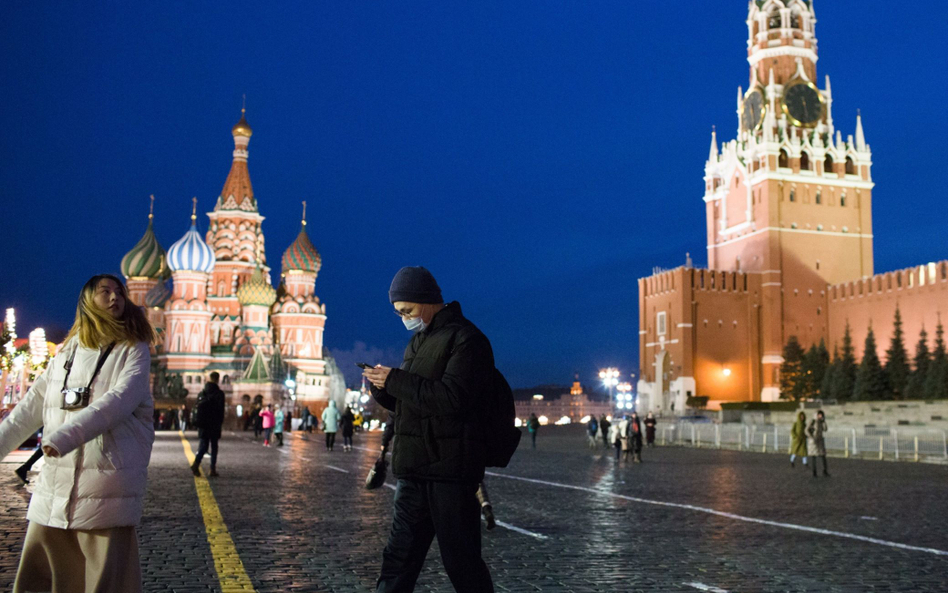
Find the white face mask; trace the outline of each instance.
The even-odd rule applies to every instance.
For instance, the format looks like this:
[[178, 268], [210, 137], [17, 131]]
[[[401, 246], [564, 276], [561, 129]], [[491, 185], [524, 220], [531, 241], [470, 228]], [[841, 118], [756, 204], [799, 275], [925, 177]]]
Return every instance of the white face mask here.
[[408, 319], [402, 318], [403, 323], [407, 329], [416, 333], [426, 330], [427, 324], [423, 320], [421, 316], [417, 317]]

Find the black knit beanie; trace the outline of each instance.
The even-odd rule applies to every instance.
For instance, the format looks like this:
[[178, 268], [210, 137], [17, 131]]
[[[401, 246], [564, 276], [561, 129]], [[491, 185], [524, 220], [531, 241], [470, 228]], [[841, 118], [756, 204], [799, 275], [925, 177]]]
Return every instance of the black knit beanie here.
[[399, 270], [393, 279], [389, 292], [390, 303], [395, 303], [400, 301], [423, 304], [435, 304], [443, 302], [441, 290], [432, 274], [426, 268], [419, 266], [406, 266]]

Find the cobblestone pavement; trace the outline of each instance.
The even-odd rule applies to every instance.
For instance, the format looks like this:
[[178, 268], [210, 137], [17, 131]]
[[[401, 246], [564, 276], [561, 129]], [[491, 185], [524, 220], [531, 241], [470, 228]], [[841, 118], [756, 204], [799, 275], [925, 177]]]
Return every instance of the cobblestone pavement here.
[[[486, 479], [501, 526], [484, 534], [484, 551], [498, 591], [784, 592], [789, 591], [948, 591], [948, 537], [944, 498], [948, 488], [948, 468], [933, 465], [830, 459], [831, 478], [812, 478], [807, 468], [790, 469], [788, 459], [770, 454], [668, 447], [645, 450], [643, 464], [614, 461], [611, 451], [587, 449], [580, 427], [542, 428], [535, 451], [526, 438], [510, 467], [495, 471]], [[220, 476], [210, 482], [221, 515], [255, 591], [371, 591], [391, 520], [392, 490], [365, 491], [361, 485], [376, 453], [379, 434], [357, 435], [355, 452], [326, 452], [321, 435], [290, 435], [284, 448], [264, 448], [243, 433], [229, 433], [221, 443]], [[195, 487], [178, 433], [158, 434], [153, 455], [143, 522], [139, 532], [146, 592], [221, 591]], [[24, 518], [29, 493], [18, 485], [10, 463], [0, 465], [0, 591], [10, 590], [26, 525]], [[452, 591], [434, 545], [416, 591]], [[187, 435], [196, 450], [195, 434]]]

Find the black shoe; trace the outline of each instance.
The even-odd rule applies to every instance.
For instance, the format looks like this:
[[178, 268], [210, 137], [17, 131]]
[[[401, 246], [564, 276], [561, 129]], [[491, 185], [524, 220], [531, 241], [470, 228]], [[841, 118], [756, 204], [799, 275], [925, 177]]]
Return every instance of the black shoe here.
[[16, 475], [21, 479], [24, 484], [29, 484], [28, 476], [28, 472], [26, 468], [20, 465], [15, 471]]
[[212, 468], [209, 474], [209, 477], [219, 477], [219, 475], [215, 468], [214, 470], [213, 468]]
[[823, 474], [824, 477], [830, 477], [830, 473], [829, 475], [828, 471], [824, 471]]
[[496, 526], [496, 522], [492, 508], [491, 504], [484, 504], [482, 507], [482, 512], [484, 517], [486, 521], [486, 526], [487, 530], [493, 530]]
[[195, 464], [191, 464], [190, 468], [194, 476], [199, 477], [201, 476], [201, 471], [200, 473], [199, 465]]

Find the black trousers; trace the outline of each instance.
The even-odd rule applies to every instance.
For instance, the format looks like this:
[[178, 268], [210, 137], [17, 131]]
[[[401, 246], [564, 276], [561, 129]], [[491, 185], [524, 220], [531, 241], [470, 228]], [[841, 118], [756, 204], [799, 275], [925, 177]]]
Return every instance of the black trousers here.
[[204, 455], [208, 452], [208, 448], [210, 447], [210, 466], [212, 470], [216, 468], [216, 464], [218, 452], [218, 443], [219, 439], [206, 437], [201, 437], [200, 439], [198, 452], [196, 453], [195, 458], [194, 465], [200, 465]]
[[437, 537], [444, 567], [456, 591], [460, 593], [493, 593], [494, 589], [489, 571], [481, 555], [480, 507], [476, 495], [478, 483], [449, 483], [407, 479], [398, 479], [395, 497], [393, 525], [388, 542], [384, 550], [380, 577], [377, 582], [377, 593], [412, 592], [433, 539]]
[[335, 440], [336, 432], [326, 432], [326, 446], [329, 450], [333, 450]]

